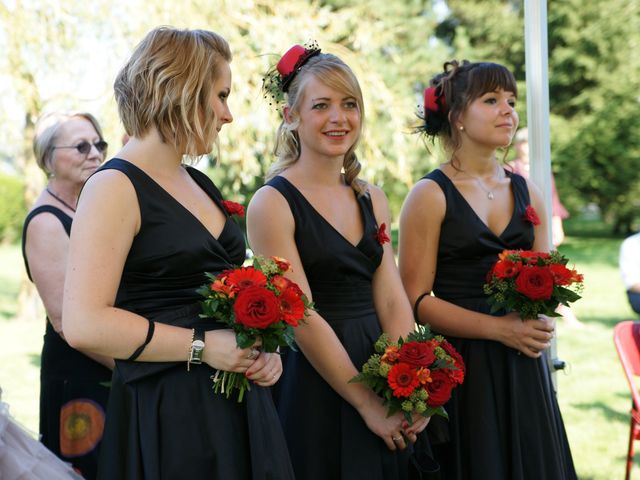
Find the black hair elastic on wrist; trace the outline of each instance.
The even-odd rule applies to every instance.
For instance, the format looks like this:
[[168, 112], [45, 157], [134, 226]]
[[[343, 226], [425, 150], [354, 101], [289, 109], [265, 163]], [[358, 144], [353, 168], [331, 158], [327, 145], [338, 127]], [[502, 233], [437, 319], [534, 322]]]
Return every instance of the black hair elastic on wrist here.
[[133, 361], [137, 359], [146, 347], [150, 342], [153, 336], [155, 328], [155, 322], [148, 319], [148, 329], [146, 337], [144, 341], [133, 353], [126, 361]]
[[416, 323], [421, 323], [419, 322], [418, 311], [419, 305], [423, 298], [430, 295], [431, 292], [425, 292], [419, 296], [414, 304], [413, 309], [413, 313], [414, 319]]

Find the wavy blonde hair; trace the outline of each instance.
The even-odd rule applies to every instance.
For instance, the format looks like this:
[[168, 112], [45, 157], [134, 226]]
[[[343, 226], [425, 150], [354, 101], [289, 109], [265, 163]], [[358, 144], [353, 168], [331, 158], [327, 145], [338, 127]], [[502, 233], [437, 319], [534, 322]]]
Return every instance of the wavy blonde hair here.
[[[90, 122], [101, 140], [104, 140], [102, 130], [97, 120], [92, 114], [85, 112], [52, 112], [42, 116], [37, 122], [35, 126], [35, 132], [33, 140], [33, 150], [37, 164], [45, 173], [47, 177], [51, 177], [53, 173], [53, 162], [55, 155], [54, 145], [57, 140], [60, 129], [66, 122], [74, 118], [82, 118]], [[107, 151], [101, 153], [105, 159]]]
[[355, 99], [361, 116], [360, 126], [355, 142], [345, 154], [343, 164], [345, 180], [358, 194], [363, 194], [366, 190], [366, 183], [357, 178], [362, 166], [354, 153], [362, 133], [365, 118], [363, 96], [358, 80], [350, 67], [335, 55], [322, 53], [308, 60], [290, 84], [286, 97], [286, 104], [289, 108], [290, 124], [283, 119], [277, 131], [274, 152], [278, 159], [269, 169], [266, 175], [267, 181], [280, 174], [299, 159], [301, 150], [297, 129], [300, 123], [299, 110], [304, 97], [306, 84], [310, 78], [316, 78], [330, 88], [343, 93]]
[[213, 83], [218, 77], [223, 62], [229, 63], [232, 58], [229, 46], [225, 39], [216, 33], [204, 30], [182, 30], [164, 26], [150, 31], [136, 48], [131, 57], [116, 77], [114, 88], [119, 114], [127, 134], [131, 136], [142, 137], [153, 127], [157, 129], [162, 141], [182, 150], [185, 155], [194, 156], [201, 154], [197, 149], [203, 145], [212, 145], [217, 139], [216, 118], [210, 102]]

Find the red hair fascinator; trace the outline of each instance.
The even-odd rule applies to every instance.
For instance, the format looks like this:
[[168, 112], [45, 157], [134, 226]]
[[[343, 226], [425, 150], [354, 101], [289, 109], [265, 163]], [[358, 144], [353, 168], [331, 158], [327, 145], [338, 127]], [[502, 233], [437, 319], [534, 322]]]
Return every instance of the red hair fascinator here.
[[438, 95], [435, 87], [429, 87], [424, 90], [424, 104], [425, 114], [427, 110], [433, 112], [439, 113], [443, 113], [446, 108], [445, 100], [443, 95]]
[[284, 95], [288, 90], [289, 86], [297, 74], [309, 59], [321, 53], [321, 50], [314, 41], [306, 46], [296, 44], [289, 49], [280, 59], [276, 65], [269, 70], [263, 79], [263, 89], [266, 98], [268, 94], [274, 100], [279, 103], [284, 101]]

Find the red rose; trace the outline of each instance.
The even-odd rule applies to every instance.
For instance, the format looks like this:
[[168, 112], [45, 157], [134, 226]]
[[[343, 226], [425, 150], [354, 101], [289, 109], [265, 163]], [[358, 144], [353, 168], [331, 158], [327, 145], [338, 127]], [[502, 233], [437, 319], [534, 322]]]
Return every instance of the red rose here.
[[522, 267], [522, 263], [518, 262], [513, 262], [509, 260], [505, 259], [497, 262], [493, 269], [491, 273], [500, 279], [509, 278], [516, 276]]
[[288, 288], [281, 293], [281, 294], [278, 298], [280, 305], [281, 315], [283, 320], [290, 325], [297, 327], [299, 321], [303, 319], [305, 308], [304, 303], [295, 288]]
[[282, 292], [287, 289], [289, 285], [291, 282], [286, 278], [280, 275], [274, 275], [270, 280], [271, 284], [276, 288], [277, 288], [279, 292]]
[[413, 341], [403, 344], [398, 352], [400, 361], [416, 367], [428, 367], [435, 361], [436, 357], [432, 347], [425, 343]]
[[245, 288], [240, 291], [233, 306], [237, 323], [244, 325], [251, 328], [265, 328], [274, 323], [280, 320], [280, 303], [274, 293], [270, 290], [261, 286], [252, 285]]
[[393, 395], [397, 397], [409, 397], [411, 394], [419, 384], [419, 381], [416, 370], [411, 366], [405, 363], [398, 363], [391, 368], [388, 374], [388, 381], [389, 385], [393, 391]]
[[572, 275], [572, 271], [565, 266], [561, 264], [552, 264], [548, 266], [553, 278], [556, 285], [568, 285], [571, 283]]
[[376, 239], [380, 245], [384, 245], [386, 243], [390, 242], [390, 238], [386, 232], [386, 224], [382, 223], [379, 228], [376, 234], [375, 235]]
[[526, 221], [530, 222], [532, 225], [536, 226], [540, 224], [541, 222], [537, 213], [535, 209], [530, 205], [526, 207], [525, 212], [523, 215], [523, 219]]
[[432, 381], [426, 384], [425, 387], [429, 395], [427, 402], [428, 406], [433, 407], [438, 407], [443, 405], [450, 399], [452, 390], [455, 384], [443, 368], [431, 372]]
[[231, 286], [237, 291], [250, 286], [264, 286], [267, 282], [266, 276], [261, 272], [253, 267], [240, 267], [228, 273], [225, 284], [226, 283]]
[[244, 217], [245, 213], [245, 207], [238, 203], [228, 200], [222, 200], [221, 202], [224, 208], [229, 215], [237, 215], [240, 217]]
[[532, 300], [546, 300], [550, 299], [553, 292], [554, 281], [553, 276], [549, 269], [545, 267], [531, 266], [524, 266], [515, 281], [516, 290]]

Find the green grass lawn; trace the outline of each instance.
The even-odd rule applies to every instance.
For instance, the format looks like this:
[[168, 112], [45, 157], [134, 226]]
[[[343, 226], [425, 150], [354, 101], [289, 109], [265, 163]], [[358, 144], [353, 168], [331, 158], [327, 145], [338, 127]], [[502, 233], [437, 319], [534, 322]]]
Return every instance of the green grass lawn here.
[[[584, 328], [572, 328], [558, 322], [558, 353], [567, 363], [567, 370], [558, 374], [558, 396], [580, 480], [609, 480], [615, 478], [623, 478], [628, 434], [630, 395], [612, 341], [612, 327], [621, 320], [633, 318], [633, 314], [627, 303], [617, 268], [618, 249], [622, 239], [609, 238], [602, 230], [580, 222], [567, 225], [567, 239], [561, 249], [585, 276], [584, 298], [574, 306], [575, 313], [584, 324]], [[15, 313], [15, 304], [22, 265], [18, 247], [0, 247], [0, 261], [3, 266], [0, 276], [0, 385], [5, 391], [4, 400], [8, 402], [15, 417], [30, 430], [37, 431], [38, 413], [38, 398], [39, 356], [44, 328], [44, 318], [18, 321], [11, 319]], [[640, 475], [640, 469], [636, 465], [634, 475]]]

